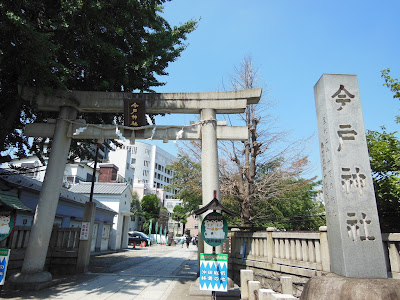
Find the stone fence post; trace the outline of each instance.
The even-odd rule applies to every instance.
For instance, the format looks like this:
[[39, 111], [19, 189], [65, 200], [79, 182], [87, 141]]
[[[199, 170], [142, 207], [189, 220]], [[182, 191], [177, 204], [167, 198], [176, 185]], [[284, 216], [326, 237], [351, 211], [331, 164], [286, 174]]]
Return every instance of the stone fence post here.
[[259, 281], [248, 281], [248, 293], [249, 295], [248, 299], [251, 300], [259, 300], [259, 290], [261, 287], [261, 285]]
[[272, 234], [275, 230], [276, 232], [276, 228], [272, 227], [268, 227], [267, 230], [267, 261], [268, 263], [272, 263], [273, 262], [274, 254], [274, 249], [275, 251], [274, 244]]
[[322, 270], [326, 272], [330, 272], [330, 257], [328, 241], [327, 228], [327, 226], [321, 226], [320, 228], [319, 226], [320, 236], [321, 258]]
[[284, 294], [288, 294], [293, 295], [293, 288], [292, 281], [292, 277], [288, 276], [282, 276], [280, 277], [281, 289], [281, 293]]
[[244, 300], [248, 300], [249, 298], [249, 290], [248, 283], [249, 281], [253, 281], [254, 279], [253, 271], [251, 270], [247, 270], [243, 269], [241, 270], [240, 271], [240, 285], [241, 299]]
[[[237, 246], [236, 235], [236, 231], [232, 231], [234, 230], [230, 231], [230, 244], [231, 250], [230, 252], [228, 251], [229, 256], [232, 258], [234, 258], [236, 255]], [[229, 239], [229, 236], [228, 237]]]

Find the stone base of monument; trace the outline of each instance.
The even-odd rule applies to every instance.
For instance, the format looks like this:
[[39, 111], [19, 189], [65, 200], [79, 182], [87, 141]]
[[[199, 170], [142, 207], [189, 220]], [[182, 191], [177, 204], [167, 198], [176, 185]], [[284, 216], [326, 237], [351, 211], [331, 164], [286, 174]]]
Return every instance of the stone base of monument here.
[[335, 275], [331, 276], [315, 277], [307, 282], [301, 295], [300, 300], [329, 300], [333, 299], [350, 300], [367, 300], [400, 299], [400, 280], [396, 279], [384, 279], [348, 278]]
[[[240, 297], [240, 287], [234, 283], [232, 279], [228, 277], [228, 287], [227, 285], [228, 291], [226, 292], [216, 292], [217, 299], [221, 297], [224, 297], [230, 299], [239, 299]], [[200, 278], [198, 278], [195, 282], [191, 284], [189, 292], [190, 297], [191, 296], [210, 296], [211, 298], [212, 293], [211, 291], [201, 290], [200, 289]]]
[[51, 274], [45, 271], [44, 272], [32, 273], [17, 273], [12, 275], [7, 282], [8, 289], [23, 290], [40, 290], [56, 284], [53, 279]]

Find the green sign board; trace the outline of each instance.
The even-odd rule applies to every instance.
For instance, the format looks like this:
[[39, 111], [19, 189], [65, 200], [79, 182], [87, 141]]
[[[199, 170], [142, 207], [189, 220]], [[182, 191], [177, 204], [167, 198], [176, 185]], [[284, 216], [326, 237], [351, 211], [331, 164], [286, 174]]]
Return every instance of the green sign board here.
[[226, 238], [228, 233], [228, 227], [227, 223], [222, 214], [216, 212], [212, 212], [207, 215], [203, 220], [201, 227], [201, 233], [204, 240], [207, 244], [214, 247], [222, 244]]

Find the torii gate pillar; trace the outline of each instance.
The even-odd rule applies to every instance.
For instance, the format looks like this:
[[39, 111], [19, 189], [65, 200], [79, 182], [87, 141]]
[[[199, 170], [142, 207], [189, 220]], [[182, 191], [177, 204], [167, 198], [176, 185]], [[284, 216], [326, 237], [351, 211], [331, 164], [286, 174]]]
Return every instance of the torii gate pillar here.
[[[202, 174], [202, 204], [203, 206], [207, 205], [214, 196], [213, 191], [217, 191], [217, 199], [219, 199], [219, 175], [218, 158], [217, 135], [217, 129], [216, 110], [207, 108], [209, 109], [201, 109], [201, 120], [203, 123], [201, 134], [201, 142], [202, 154], [201, 158]], [[199, 236], [199, 249], [198, 253], [212, 253], [212, 247], [204, 243], [201, 233]], [[218, 246], [216, 250], [217, 253], [221, 253], [222, 246]], [[201, 224], [204, 214], [200, 216], [199, 224]]]
[[29, 241], [21, 272], [10, 278], [11, 282], [22, 282], [33, 285], [51, 280], [52, 276], [49, 272], [43, 270], [45, 262], [53, 225], [53, 220], [56, 213], [60, 191], [62, 183], [64, 171], [68, 156], [71, 140], [67, 135], [70, 124], [67, 120], [76, 118], [77, 112], [76, 108], [63, 106], [60, 109], [59, 117], [57, 121], [51, 151], [44, 181], [41, 190], [38, 204], [38, 208], [34, 216], [33, 224]]

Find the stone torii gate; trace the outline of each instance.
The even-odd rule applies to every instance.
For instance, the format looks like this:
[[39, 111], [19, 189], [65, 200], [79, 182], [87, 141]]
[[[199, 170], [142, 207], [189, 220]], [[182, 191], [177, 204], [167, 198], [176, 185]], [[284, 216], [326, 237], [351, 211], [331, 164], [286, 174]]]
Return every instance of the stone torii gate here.
[[[239, 91], [223, 92], [188, 93], [171, 93], [151, 94], [116, 92], [57, 91], [52, 95], [36, 94], [34, 89], [24, 88], [21, 94], [25, 100], [34, 101], [41, 111], [59, 111], [59, 116], [55, 123], [31, 124], [27, 125], [24, 132], [25, 136], [48, 137], [53, 137], [53, 144], [33, 223], [27, 250], [21, 272], [12, 277], [11, 280], [23, 284], [35, 284], [49, 281], [52, 277], [50, 273], [43, 271], [48, 246], [61, 188], [64, 170], [72, 138], [83, 139], [96, 139], [101, 142], [105, 139], [121, 138], [120, 129], [124, 129], [124, 135], [133, 142], [135, 138], [140, 139], [152, 138], [167, 141], [179, 138], [183, 140], [201, 139], [202, 153], [202, 183], [203, 205], [207, 204], [213, 197], [213, 191], [217, 190], [217, 198], [219, 198], [219, 176], [217, 140], [248, 140], [248, 127], [231, 127], [222, 122], [217, 122], [215, 114], [230, 114], [243, 113], [247, 105], [258, 103], [263, 89], [255, 89]], [[200, 122], [185, 126], [156, 126], [130, 127], [114, 125], [102, 125], [86, 124], [81, 120], [76, 120], [77, 112], [106, 113], [122, 113], [124, 109], [124, 99], [137, 99], [145, 102], [146, 113], [152, 114], [163, 113], [171, 113], [200, 114]], [[199, 242], [199, 252], [204, 252], [204, 244]]]

